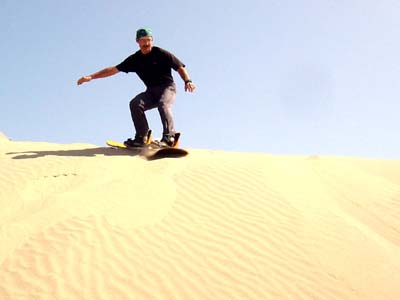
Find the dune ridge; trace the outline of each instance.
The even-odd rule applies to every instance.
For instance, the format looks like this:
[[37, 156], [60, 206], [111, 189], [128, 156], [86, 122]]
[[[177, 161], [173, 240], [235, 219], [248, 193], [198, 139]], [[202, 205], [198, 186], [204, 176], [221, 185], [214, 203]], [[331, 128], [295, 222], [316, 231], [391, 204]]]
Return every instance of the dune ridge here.
[[4, 134], [4, 133], [0, 131], [0, 142], [6, 142], [11, 140]]
[[84, 144], [59, 144], [9, 141], [0, 145], [0, 299], [387, 299], [400, 299], [400, 263], [400, 161], [359, 158], [306, 156], [281, 156], [258, 153], [243, 153], [202, 150], [190, 150], [190, 155], [184, 158], [149, 161], [126, 151]]

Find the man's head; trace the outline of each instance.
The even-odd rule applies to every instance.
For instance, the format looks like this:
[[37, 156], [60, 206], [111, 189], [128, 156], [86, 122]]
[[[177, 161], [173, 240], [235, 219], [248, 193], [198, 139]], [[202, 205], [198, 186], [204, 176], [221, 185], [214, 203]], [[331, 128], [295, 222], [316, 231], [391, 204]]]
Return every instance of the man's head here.
[[140, 49], [143, 54], [147, 54], [152, 51], [151, 50], [153, 46], [153, 38], [151, 29], [147, 28], [140, 28], [142, 29], [138, 29], [136, 33], [136, 40], [139, 45]]
[[136, 39], [139, 39], [143, 37], [152, 37], [152, 30], [148, 28], [141, 28], [137, 30], [136, 35]]

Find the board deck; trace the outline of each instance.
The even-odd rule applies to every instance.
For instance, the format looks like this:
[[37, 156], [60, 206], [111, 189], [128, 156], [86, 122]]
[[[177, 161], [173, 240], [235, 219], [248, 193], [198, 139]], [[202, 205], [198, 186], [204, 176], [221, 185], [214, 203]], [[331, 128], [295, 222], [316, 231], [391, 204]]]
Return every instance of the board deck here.
[[128, 147], [122, 143], [117, 141], [107, 140], [106, 143], [109, 146], [113, 148], [121, 149], [140, 152], [140, 154], [150, 160], [158, 159], [163, 158], [176, 158], [186, 156], [189, 152], [185, 149], [173, 147], [160, 147], [155, 144], [150, 144], [143, 147]]

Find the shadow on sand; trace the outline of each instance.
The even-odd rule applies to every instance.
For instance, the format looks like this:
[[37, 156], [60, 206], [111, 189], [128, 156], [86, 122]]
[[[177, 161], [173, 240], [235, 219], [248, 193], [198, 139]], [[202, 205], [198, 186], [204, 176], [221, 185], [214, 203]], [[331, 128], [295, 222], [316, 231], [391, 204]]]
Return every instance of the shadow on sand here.
[[136, 150], [132, 150], [116, 149], [108, 147], [99, 147], [97, 148], [93, 148], [70, 150], [66, 150], [44, 151], [34, 151], [14, 152], [5, 153], [8, 155], [17, 155], [11, 158], [14, 159], [30, 159], [48, 156], [59, 156], [82, 157], [95, 157], [96, 155], [115, 156], [137, 156], [142, 154], [140, 149]]

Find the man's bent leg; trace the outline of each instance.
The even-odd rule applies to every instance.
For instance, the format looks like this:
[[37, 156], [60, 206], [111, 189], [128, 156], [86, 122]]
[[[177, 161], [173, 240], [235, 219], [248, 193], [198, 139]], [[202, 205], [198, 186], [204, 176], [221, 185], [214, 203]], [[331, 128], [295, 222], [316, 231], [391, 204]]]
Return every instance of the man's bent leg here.
[[165, 88], [161, 96], [160, 100], [158, 104], [158, 109], [163, 127], [163, 136], [173, 135], [175, 132], [174, 128], [174, 124], [172, 110], [172, 106], [175, 100], [176, 96], [176, 85], [172, 85]]
[[130, 103], [130, 108], [132, 120], [136, 131], [136, 136], [145, 137], [149, 130], [147, 119], [145, 113], [145, 111], [151, 108], [151, 98], [149, 94], [144, 92], [137, 95]]

